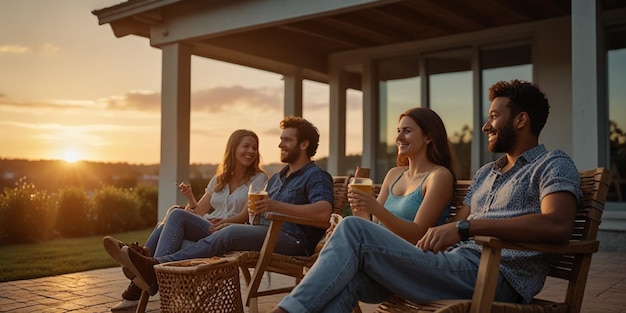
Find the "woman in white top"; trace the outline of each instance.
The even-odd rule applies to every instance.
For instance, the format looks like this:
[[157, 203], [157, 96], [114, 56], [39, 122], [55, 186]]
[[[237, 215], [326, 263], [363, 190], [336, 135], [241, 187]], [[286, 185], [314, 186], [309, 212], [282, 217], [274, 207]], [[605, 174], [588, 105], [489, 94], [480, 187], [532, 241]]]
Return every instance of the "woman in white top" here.
[[[154, 257], [170, 254], [181, 249], [184, 240], [197, 241], [232, 223], [244, 223], [248, 221], [247, 203], [248, 199], [247, 193], [250, 186], [263, 188], [268, 179], [266, 174], [261, 167], [261, 159], [258, 149], [259, 138], [254, 132], [247, 130], [236, 130], [229, 138], [222, 161], [219, 165], [216, 174], [210, 181], [202, 198], [198, 202], [193, 195], [189, 184], [181, 183], [178, 187], [187, 198], [189, 202], [186, 206], [174, 206], [169, 209], [164, 220], [157, 225], [145, 245], [152, 252], [144, 251]], [[133, 278], [129, 271], [125, 271], [126, 276], [131, 279], [131, 283], [122, 295], [123, 301], [113, 307], [111, 311], [121, 311], [136, 306], [141, 294], [141, 289], [132, 282]], [[108, 236], [103, 239], [105, 248], [110, 255], [120, 263], [120, 247], [127, 244]], [[154, 289], [151, 294], [157, 293]]]

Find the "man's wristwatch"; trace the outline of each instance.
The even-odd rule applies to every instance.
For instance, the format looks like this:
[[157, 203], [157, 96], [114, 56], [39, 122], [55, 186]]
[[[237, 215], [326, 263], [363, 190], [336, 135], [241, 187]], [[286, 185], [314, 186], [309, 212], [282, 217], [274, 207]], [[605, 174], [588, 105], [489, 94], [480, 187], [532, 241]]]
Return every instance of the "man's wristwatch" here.
[[461, 220], [456, 223], [456, 225], [457, 229], [462, 241], [468, 241], [469, 239], [469, 230], [470, 224], [468, 220]]

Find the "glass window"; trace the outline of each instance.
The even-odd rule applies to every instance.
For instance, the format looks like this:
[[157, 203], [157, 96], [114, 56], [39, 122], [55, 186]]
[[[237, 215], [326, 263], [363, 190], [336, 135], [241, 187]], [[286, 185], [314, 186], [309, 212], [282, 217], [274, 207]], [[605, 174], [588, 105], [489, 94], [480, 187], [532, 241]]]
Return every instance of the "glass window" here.
[[397, 132], [398, 120], [399, 115], [410, 108], [422, 106], [421, 99], [419, 69], [419, 61], [418, 57], [409, 57], [390, 60], [383, 60], [378, 63], [378, 74], [380, 78], [379, 85], [379, 101], [380, 105], [379, 117], [380, 133], [378, 146], [376, 150], [377, 156], [376, 172], [374, 177], [381, 181], [388, 170], [396, 165], [396, 161], [397, 149], [395, 141]]
[[607, 54], [607, 85], [609, 122], [610, 126], [609, 130], [610, 150], [610, 168], [614, 177], [607, 199], [609, 201], [622, 202], [626, 202], [626, 88], [623, 87], [626, 80], [626, 26], [608, 29], [607, 36], [608, 49]]
[[[502, 80], [507, 81], [514, 79], [532, 81], [531, 47], [528, 44], [523, 46], [503, 47], [499, 48], [485, 49], [481, 51], [480, 61], [482, 70], [481, 75], [481, 84], [482, 88], [481, 95], [481, 127], [485, 122], [490, 106], [490, 101], [488, 100], [489, 92], [489, 88], [495, 83]], [[483, 164], [496, 159], [501, 155], [490, 153], [487, 147], [488, 143], [483, 136], [480, 138], [481, 154], [481, 159]]]
[[[398, 116], [411, 107], [428, 106], [440, 115], [446, 127], [456, 160], [457, 173], [458, 179], [470, 179], [473, 174], [471, 158], [472, 140], [480, 140], [481, 152], [480, 165], [492, 160], [497, 157], [488, 152], [486, 141], [481, 139], [483, 135], [480, 129], [489, 109], [488, 88], [494, 83], [500, 80], [518, 79], [532, 81], [531, 46], [525, 44], [481, 48], [480, 54], [481, 80], [481, 90], [473, 90], [472, 49], [456, 49], [425, 55], [422, 60], [419, 55], [378, 61], [377, 67], [379, 82], [379, 108], [380, 140], [377, 149], [377, 168], [376, 177], [383, 177], [388, 169], [396, 165], [396, 150], [395, 139], [397, 128]], [[481, 125], [474, 125], [474, 100], [476, 92], [481, 92], [481, 108], [477, 111], [482, 112]], [[420, 63], [424, 64], [424, 71], [428, 78], [427, 84], [422, 83], [420, 75]], [[422, 98], [428, 98], [429, 103], [422, 103]], [[422, 90], [423, 85], [428, 85], [428, 91]], [[422, 92], [428, 92], [427, 97], [423, 97]]]
[[458, 179], [468, 179], [472, 177], [471, 168], [472, 115], [473, 116], [471, 56], [470, 50], [459, 50], [431, 56], [426, 59], [427, 71], [429, 75], [429, 107], [439, 114], [443, 121], [450, 140], [451, 141], [456, 162], [457, 174]]

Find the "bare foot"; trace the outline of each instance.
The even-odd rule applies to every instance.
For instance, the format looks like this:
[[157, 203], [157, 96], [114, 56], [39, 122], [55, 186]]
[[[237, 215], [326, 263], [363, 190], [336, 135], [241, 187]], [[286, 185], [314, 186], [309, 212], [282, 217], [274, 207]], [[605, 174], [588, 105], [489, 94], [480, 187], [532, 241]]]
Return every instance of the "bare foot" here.
[[279, 307], [278, 307], [273, 310], [268, 313], [289, 313], [283, 309]]

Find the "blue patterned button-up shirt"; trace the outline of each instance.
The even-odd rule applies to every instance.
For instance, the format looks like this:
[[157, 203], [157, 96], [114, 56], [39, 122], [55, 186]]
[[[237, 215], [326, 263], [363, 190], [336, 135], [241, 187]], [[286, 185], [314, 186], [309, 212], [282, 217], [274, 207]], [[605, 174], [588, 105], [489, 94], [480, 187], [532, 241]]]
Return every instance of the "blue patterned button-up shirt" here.
[[[528, 214], [541, 213], [541, 200], [548, 194], [564, 191], [571, 192], [579, 200], [581, 196], [579, 173], [570, 157], [560, 150], [548, 152], [542, 144], [522, 154], [511, 168], [503, 174], [502, 169], [507, 162], [505, 156], [484, 166], [478, 170], [470, 186], [464, 202], [472, 208], [468, 219], [505, 219]], [[525, 302], [530, 302], [534, 296], [540, 291], [545, 281], [546, 276], [557, 255], [552, 253], [540, 253], [503, 249], [500, 272], [509, 283], [522, 297]], [[458, 247], [480, 251], [481, 247], [470, 240]]]

